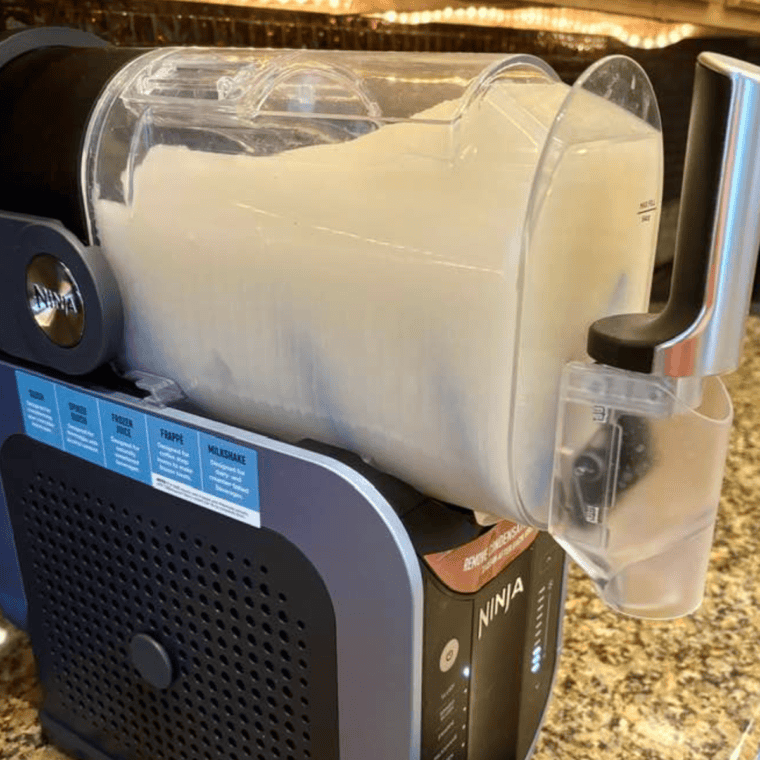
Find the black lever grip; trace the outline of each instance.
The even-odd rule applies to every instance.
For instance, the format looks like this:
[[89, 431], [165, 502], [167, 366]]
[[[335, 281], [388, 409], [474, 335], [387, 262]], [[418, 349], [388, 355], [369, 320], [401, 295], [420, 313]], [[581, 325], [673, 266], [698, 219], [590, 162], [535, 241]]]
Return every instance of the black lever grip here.
[[739, 361], [760, 237], [760, 68], [724, 56], [707, 53], [701, 55], [697, 63], [670, 298], [664, 310], [658, 314], [615, 315], [595, 322], [589, 330], [588, 353], [595, 361], [622, 369], [674, 377], [718, 375], [735, 369]]

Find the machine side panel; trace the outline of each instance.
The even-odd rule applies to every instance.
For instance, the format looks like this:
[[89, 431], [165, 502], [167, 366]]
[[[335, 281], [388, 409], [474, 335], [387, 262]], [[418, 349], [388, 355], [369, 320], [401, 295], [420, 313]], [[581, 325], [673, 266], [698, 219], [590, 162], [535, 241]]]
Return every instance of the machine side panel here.
[[[330, 597], [320, 576], [305, 556], [280, 534], [241, 523], [18, 434], [7, 440], [0, 451], [0, 469], [5, 480], [29, 604], [29, 630], [45, 695], [41, 718], [55, 742], [70, 752], [84, 747], [86, 758], [103, 756], [133, 760], [189, 758], [245, 756], [339, 758], [335, 620]], [[135, 648], [141, 640], [166, 657], [158, 665], [138, 657]], [[54, 733], [60, 723], [81, 741], [70, 745], [68, 733]]]
[[[423, 591], [421, 569], [411, 541], [398, 516], [376, 488], [350, 467], [329, 457], [175, 409], [140, 402], [120, 394], [96, 393], [28, 371], [19, 375], [20, 390], [26, 382], [47, 397], [44, 387], [52, 385], [55, 404], [43, 409], [51, 431], [26, 430], [33, 437], [102, 466], [236, 520], [241, 531], [259, 526], [285, 537], [309, 560], [326, 586], [336, 617], [340, 742], [340, 760], [419, 760], [422, 680]], [[212, 473], [209, 455], [217, 462]]]
[[[397, 517], [371, 486], [364, 498], [350, 483], [323, 468], [269, 451], [261, 453], [262, 524], [290, 537], [314, 563], [327, 584], [335, 609], [337, 622], [339, 695], [341, 728], [341, 760], [418, 760], [420, 755], [422, 667], [423, 593], [420, 566]], [[372, 504], [378, 502], [385, 504], [383, 511]], [[266, 505], [278, 505], [270, 511]]]
[[[7, 619], [17, 627], [25, 629], [27, 622], [27, 604], [12, 530], [3, 485], [0, 478], [0, 608]], [[23, 431], [23, 424], [14, 370], [0, 361], [0, 447], [10, 435]]]

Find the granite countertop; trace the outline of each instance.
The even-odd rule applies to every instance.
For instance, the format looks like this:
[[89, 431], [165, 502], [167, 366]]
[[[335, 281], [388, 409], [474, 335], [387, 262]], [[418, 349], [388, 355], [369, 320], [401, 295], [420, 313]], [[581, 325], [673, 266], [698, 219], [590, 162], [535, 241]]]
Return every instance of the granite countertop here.
[[[678, 621], [656, 623], [633, 620], [611, 613], [597, 598], [588, 580], [575, 568], [571, 569], [564, 632], [564, 648], [551, 703], [534, 760], [757, 760], [760, 745], [760, 507], [760, 405], [754, 403], [756, 382], [760, 375], [760, 319], [750, 318], [745, 358], [739, 371], [727, 379], [737, 411], [704, 604], [697, 613]], [[0, 646], [0, 758], [6, 760], [62, 760], [64, 756], [45, 745], [41, 737], [34, 706], [39, 698], [32, 657], [25, 636], [12, 631]]]

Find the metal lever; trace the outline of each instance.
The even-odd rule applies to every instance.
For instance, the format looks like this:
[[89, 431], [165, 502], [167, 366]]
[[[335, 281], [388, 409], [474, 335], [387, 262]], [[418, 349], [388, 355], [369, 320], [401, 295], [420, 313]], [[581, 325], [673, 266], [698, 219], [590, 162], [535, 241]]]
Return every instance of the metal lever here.
[[727, 373], [738, 367], [760, 241], [760, 68], [722, 55], [707, 53], [699, 55], [696, 71], [670, 297], [665, 309], [657, 315], [617, 315], [594, 322], [589, 332], [588, 353], [597, 362], [627, 370], [670, 377], [701, 377]]

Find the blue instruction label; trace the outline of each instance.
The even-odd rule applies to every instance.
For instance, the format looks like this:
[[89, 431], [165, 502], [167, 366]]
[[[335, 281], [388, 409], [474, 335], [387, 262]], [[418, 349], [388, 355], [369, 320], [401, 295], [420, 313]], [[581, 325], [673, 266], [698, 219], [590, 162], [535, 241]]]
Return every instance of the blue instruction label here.
[[201, 461], [205, 480], [204, 486], [206, 491], [216, 496], [249, 509], [259, 502], [258, 487], [258, 473], [257, 456], [255, 451], [206, 434], [200, 434]]
[[90, 396], [60, 386], [55, 389], [59, 405], [65, 450], [80, 457], [99, 465], [105, 465], [105, 456], [103, 451], [102, 436], [97, 400]]
[[203, 489], [199, 463], [199, 449], [198, 432], [153, 416], [147, 418], [152, 470], [154, 474], [165, 477], [199, 490]]
[[257, 452], [247, 446], [205, 433], [184, 425], [82, 392], [18, 371], [16, 376], [26, 432], [32, 438], [196, 504], [256, 527], [260, 526]]
[[148, 484], [152, 482], [145, 415], [123, 406], [99, 400], [107, 465], [109, 469]]
[[25, 428], [28, 435], [42, 442], [57, 448], [62, 448], [62, 439], [59, 413], [54, 384], [36, 377], [17, 372], [17, 382]]

